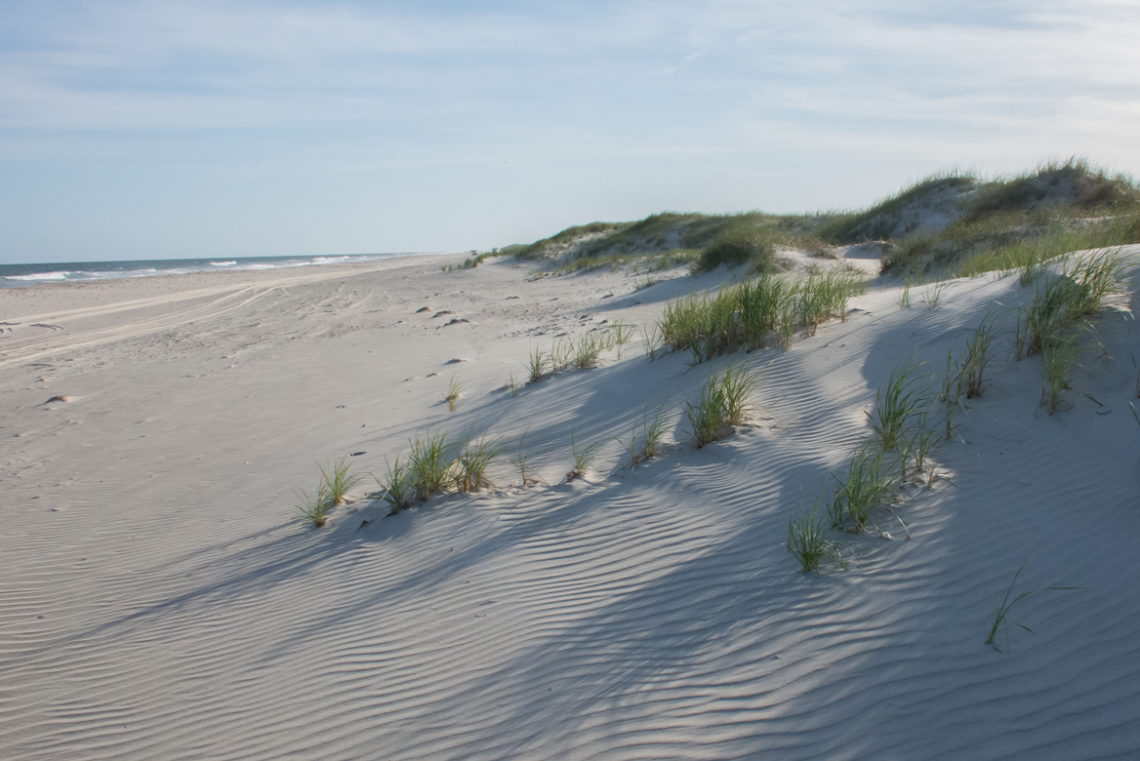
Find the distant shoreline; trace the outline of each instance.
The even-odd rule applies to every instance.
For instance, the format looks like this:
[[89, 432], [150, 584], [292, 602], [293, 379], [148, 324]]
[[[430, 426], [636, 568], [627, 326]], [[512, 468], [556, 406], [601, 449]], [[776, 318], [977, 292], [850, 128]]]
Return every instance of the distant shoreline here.
[[0, 288], [21, 288], [54, 283], [75, 283], [207, 272], [274, 270], [278, 269], [355, 263], [400, 258], [442, 255], [422, 252], [394, 252], [389, 253], [295, 256], [231, 257], [209, 257], [186, 259], [122, 260], [76, 262], [53, 262], [18, 264], [0, 264]]

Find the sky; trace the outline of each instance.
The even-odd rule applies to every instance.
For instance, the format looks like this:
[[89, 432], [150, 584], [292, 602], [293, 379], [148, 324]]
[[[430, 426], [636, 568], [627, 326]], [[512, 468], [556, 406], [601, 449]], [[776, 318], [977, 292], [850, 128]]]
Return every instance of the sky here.
[[0, 5], [0, 263], [486, 249], [545, 237], [571, 225], [597, 220], [633, 220], [664, 210], [720, 213], [760, 209], [780, 213], [862, 208], [933, 172], [954, 169], [994, 176], [1026, 171], [1045, 161], [1080, 156], [1113, 172], [1140, 173], [1140, 4], [1130, 0], [937, 0], [784, 0], [449, 1], [370, 2], [93, 0], [4, 0]]

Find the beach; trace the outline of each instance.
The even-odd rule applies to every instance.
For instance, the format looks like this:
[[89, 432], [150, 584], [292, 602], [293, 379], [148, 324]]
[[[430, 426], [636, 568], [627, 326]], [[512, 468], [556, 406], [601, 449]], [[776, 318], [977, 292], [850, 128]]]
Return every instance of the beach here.
[[[0, 515], [0, 757], [25, 760], [150, 759], [1015, 759], [1134, 758], [1140, 743], [1140, 595], [1134, 548], [1140, 525], [1138, 270], [1095, 320], [1096, 332], [1055, 415], [1042, 408], [1040, 359], [1014, 360], [1015, 310], [1033, 290], [997, 273], [914, 288], [904, 306], [900, 280], [874, 280], [843, 315], [790, 342], [694, 363], [687, 352], [646, 354], [646, 334], [670, 300], [727, 285], [735, 273], [606, 271], [553, 276], [510, 258], [447, 272], [460, 255], [392, 259], [286, 270], [210, 272], [0, 290]], [[827, 503], [868, 428], [877, 393], [901, 365], [932, 385], [985, 318], [996, 328], [984, 394], [963, 404], [951, 436], [933, 448], [929, 478], [908, 479], [862, 533], [829, 530], [842, 561], [805, 574], [785, 547], [789, 521]], [[438, 433], [456, 444], [492, 436], [502, 451], [487, 470], [492, 486], [470, 494], [447, 493], [390, 516], [379, 485], [415, 439]], [[709, 375], [739, 365], [756, 379], [747, 420], [719, 442], [693, 447], [685, 412]], [[611, 335], [615, 324], [634, 326], [626, 346], [610, 345], [594, 368], [563, 371], [528, 385], [527, 355], [585, 335]], [[362, 477], [322, 528], [304, 525], [296, 507], [337, 461]], [[660, 452], [631, 468], [627, 446], [650, 415], [664, 421]], [[597, 445], [582, 478], [569, 479], [573, 444]], [[985, 642], [1003, 598], [1017, 600], [991, 644]], [[536, 482], [521, 483], [518, 456], [525, 457]]]

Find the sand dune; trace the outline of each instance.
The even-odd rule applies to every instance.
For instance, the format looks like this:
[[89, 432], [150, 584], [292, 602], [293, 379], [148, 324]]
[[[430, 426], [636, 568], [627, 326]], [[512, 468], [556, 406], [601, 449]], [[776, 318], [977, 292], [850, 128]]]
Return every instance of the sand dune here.
[[[1012, 759], [1134, 758], [1140, 747], [1140, 600], [1133, 546], [1140, 524], [1140, 428], [1133, 416], [1140, 340], [1127, 300], [1097, 320], [1106, 353], [1087, 352], [1057, 416], [1039, 407], [1040, 360], [1012, 361], [1013, 308], [1030, 296], [1015, 277], [953, 280], [930, 309], [915, 288], [910, 309], [899, 308], [900, 286], [877, 282], [847, 317], [791, 344], [692, 366], [686, 354], [646, 359], [637, 340], [596, 369], [563, 373], [510, 395], [508, 376], [522, 384], [528, 350], [620, 321], [649, 325], [671, 297], [722, 284], [729, 274], [681, 275], [644, 289], [644, 276], [616, 273], [534, 278], [528, 268], [504, 261], [450, 273], [434, 258], [327, 267], [304, 274], [228, 272], [0, 291], [0, 320], [17, 324], [0, 338], [0, 382], [7, 410], [0, 424], [4, 529], [0, 536], [0, 756], [16, 759], [723, 759], [727, 758]], [[783, 547], [789, 521], [823, 496], [864, 436], [876, 391], [902, 362], [935, 377], [987, 314], [999, 328], [985, 394], [959, 416], [957, 435], [934, 453], [937, 476], [929, 486], [912, 485], [859, 536], [835, 532], [849, 567], [806, 576]], [[502, 436], [508, 450], [491, 468], [495, 489], [472, 495], [447, 495], [389, 518], [369, 477], [323, 529], [307, 529], [295, 519], [295, 490], [315, 488], [319, 463], [346, 456], [358, 472], [380, 475], [412, 435]], [[728, 439], [698, 450], [689, 445], [683, 410], [709, 374], [741, 361], [759, 378], [750, 424]], [[667, 415], [666, 450], [640, 468], [625, 468], [621, 445], [648, 410]], [[983, 644], [996, 606], [1023, 562], [1016, 591], [1036, 591], [1016, 607], [995, 648]], [[580, 442], [603, 442], [588, 480], [565, 483], [572, 430]], [[506, 456], [522, 434], [542, 485], [522, 488]], [[453, 376], [465, 384], [454, 413], [441, 402]]]

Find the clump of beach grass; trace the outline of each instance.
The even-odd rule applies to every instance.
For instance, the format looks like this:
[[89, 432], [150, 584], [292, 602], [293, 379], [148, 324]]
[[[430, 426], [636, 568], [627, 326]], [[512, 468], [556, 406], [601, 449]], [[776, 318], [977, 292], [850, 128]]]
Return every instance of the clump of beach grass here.
[[688, 297], [667, 304], [658, 321], [658, 329], [663, 341], [674, 350], [689, 350], [697, 363], [741, 349], [750, 350], [766, 346], [772, 334], [777, 336], [780, 344], [786, 346], [796, 325], [802, 326], [809, 335], [814, 334], [818, 326], [835, 317], [845, 318], [849, 299], [865, 291], [865, 284], [861, 277], [847, 271], [835, 271], [820, 275], [812, 275], [800, 284], [784, 276], [764, 276], [722, 289], [713, 295]]
[[526, 366], [528, 382], [532, 384], [543, 380], [546, 376], [546, 372], [549, 364], [549, 360], [546, 354], [540, 349], [532, 346]]
[[461, 493], [474, 492], [493, 485], [485, 474], [489, 465], [500, 452], [500, 448], [498, 440], [485, 435], [477, 439], [468, 442], [461, 451], [453, 466], [455, 489]]
[[1075, 321], [1081, 313], [1082, 307], [1086, 300], [1081, 285], [1064, 274], [1050, 279], [1036, 291], [1030, 305], [1019, 314], [1017, 343], [1024, 347], [1024, 355], [1031, 356], [1039, 354], [1048, 343], [1059, 339]]
[[438, 433], [415, 438], [411, 441], [408, 459], [408, 478], [417, 500], [423, 502], [444, 491], [454, 482], [453, 470], [454, 462], [446, 456], [447, 443], [446, 434]]
[[1077, 331], [1073, 328], [1051, 338], [1041, 349], [1043, 377], [1041, 404], [1051, 416], [1062, 406], [1062, 392], [1071, 388], [1069, 384], [1069, 378], [1080, 356], [1081, 348]]
[[883, 451], [873, 446], [861, 446], [856, 451], [850, 462], [846, 476], [842, 479], [836, 477], [837, 489], [828, 510], [833, 526], [859, 532], [865, 528], [873, 508], [886, 504], [898, 482]]
[[687, 403], [686, 413], [696, 446], [700, 448], [727, 435], [731, 426], [743, 424], [755, 382], [747, 369], [740, 365], [727, 368], [723, 373], [711, 375], [702, 388], [697, 404]]
[[797, 303], [800, 321], [809, 336], [815, 335], [818, 326], [836, 317], [845, 322], [849, 299], [864, 292], [866, 287], [863, 278], [855, 273], [844, 271], [832, 271], [821, 275], [812, 275], [796, 287], [794, 297]]
[[628, 344], [632, 337], [634, 329], [634, 325], [620, 321], [614, 322], [610, 327], [610, 337], [612, 345], [617, 349], [617, 359], [621, 359], [622, 349]]
[[583, 445], [577, 439], [576, 433], [571, 431], [571, 446], [572, 466], [565, 476], [564, 481], [568, 482], [579, 479], [585, 479], [592, 463], [602, 442], [598, 441]]
[[787, 550], [799, 561], [802, 572], [807, 573], [817, 571], [822, 560], [829, 556], [838, 558], [838, 549], [824, 538], [824, 527], [816, 512], [813, 511], [789, 522], [786, 543]]
[[1118, 251], [1108, 251], [1086, 257], [1074, 264], [1066, 265], [1060, 274], [1047, 280], [1044, 285], [1038, 287], [1030, 304], [1019, 316], [1017, 341], [1024, 349], [1024, 353], [1030, 356], [1040, 353], [1045, 344], [1060, 337], [1081, 318], [1093, 315], [1100, 309], [1106, 296], [1120, 288], [1123, 269], [1123, 263]]
[[984, 387], [984, 372], [990, 361], [990, 348], [993, 338], [992, 319], [988, 316], [981, 320], [966, 347], [966, 354], [958, 368], [958, 372], [960, 387], [968, 400], [981, 397]]
[[1100, 309], [1106, 296], [1120, 289], [1125, 265], [1118, 249], [1113, 249], [1079, 259], [1070, 266], [1066, 266], [1063, 274], [1080, 285], [1081, 289], [1080, 299], [1075, 306], [1077, 313], [1082, 316], [1092, 315]]
[[643, 347], [646, 357], [651, 361], [655, 360], [661, 348], [663, 339], [659, 326], [656, 324], [642, 327], [643, 343]]
[[303, 490], [296, 495], [298, 500], [296, 507], [303, 522], [315, 528], [320, 528], [327, 524], [331, 510], [331, 503], [327, 494], [323, 489], [323, 483], [314, 496]]
[[659, 453], [660, 441], [664, 433], [664, 417], [659, 413], [651, 417], [647, 410], [643, 415], [639, 431], [636, 427], [631, 434], [629, 442], [619, 441], [629, 454], [629, 467], [634, 467], [653, 458]]
[[519, 472], [521, 486], [525, 487], [533, 484], [535, 485], [545, 483], [532, 475], [532, 469], [530, 465], [530, 458], [525, 445], [525, 441], [526, 431], [519, 437], [516, 450], [510, 461], [516, 468]]
[[342, 458], [327, 466], [318, 463], [320, 478], [317, 490], [314, 494], [303, 491], [299, 492], [297, 507], [303, 521], [314, 527], [326, 526], [332, 508], [348, 502], [347, 494], [360, 480], [361, 476], [352, 473], [347, 458]]
[[905, 310], [910, 308], [910, 292], [912, 285], [908, 279], [904, 284], [904, 285], [899, 297], [898, 302], [900, 309]]
[[875, 406], [868, 416], [872, 430], [883, 452], [889, 452], [896, 449], [905, 439], [908, 423], [915, 414], [926, 405], [928, 400], [925, 392], [915, 387], [913, 382], [914, 366], [904, 366], [893, 369], [887, 382], [878, 392]]
[[764, 277], [723, 289], [714, 295], [684, 298], [667, 304], [658, 322], [658, 328], [663, 341], [674, 350], [689, 350], [698, 363], [741, 348], [758, 348], [764, 346], [769, 333], [777, 329], [781, 321], [788, 313], [786, 306], [793, 289], [788, 280], [780, 277]]
[[341, 458], [333, 463], [327, 468], [322, 465], [318, 465], [321, 475], [321, 484], [317, 494], [323, 494], [331, 505], [335, 506], [343, 504], [347, 501], [347, 492], [360, 481], [361, 475], [350, 473], [350, 464], [346, 458]]
[[1014, 342], [1016, 358], [1041, 354], [1044, 372], [1041, 403], [1051, 415], [1063, 405], [1062, 392], [1069, 388], [1069, 377], [1080, 356], [1080, 329], [1101, 307], [1106, 296], [1122, 287], [1123, 262], [1118, 251], [1104, 251], [1064, 265], [1061, 273], [1038, 285], [1030, 305], [1018, 312]]
[[416, 492], [408, 467], [401, 463], [399, 456], [391, 463], [387, 464], [387, 472], [384, 479], [377, 479], [378, 484], [382, 490], [382, 498], [390, 506], [389, 515], [393, 515], [411, 506], [416, 498]]
[[454, 411], [456, 408], [456, 403], [465, 385], [453, 375], [449, 382], [449, 386], [448, 391], [444, 399], [448, 406], [449, 411]]
[[[914, 474], [920, 477], [925, 473], [929, 458], [937, 442], [941, 436], [941, 432], [932, 425], [930, 420], [931, 410], [929, 406], [917, 414], [917, 421], [908, 433], [902, 450], [903, 470], [902, 477], [906, 479], [905, 464], [908, 458], [913, 462]], [[927, 483], [932, 482], [934, 473], [932, 468]]]
[[587, 369], [599, 366], [601, 352], [607, 348], [604, 340], [590, 333], [581, 336], [573, 345], [573, 367], [580, 369]]
[[560, 338], [554, 342], [548, 354], [550, 370], [556, 373], [574, 367], [575, 347], [573, 340], [568, 338]]

